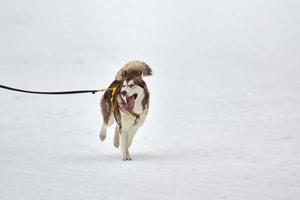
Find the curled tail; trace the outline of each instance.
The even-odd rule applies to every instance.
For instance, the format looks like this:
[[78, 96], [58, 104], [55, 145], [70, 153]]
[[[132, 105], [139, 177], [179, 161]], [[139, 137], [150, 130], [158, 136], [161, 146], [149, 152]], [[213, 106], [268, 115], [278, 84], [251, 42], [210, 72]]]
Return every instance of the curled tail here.
[[152, 75], [152, 70], [145, 62], [137, 61], [131, 61], [124, 66], [124, 67], [119, 70], [115, 77], [115, 80], [121, 80], [125, 78], [125, 77], [132, 76], [148, 76]]

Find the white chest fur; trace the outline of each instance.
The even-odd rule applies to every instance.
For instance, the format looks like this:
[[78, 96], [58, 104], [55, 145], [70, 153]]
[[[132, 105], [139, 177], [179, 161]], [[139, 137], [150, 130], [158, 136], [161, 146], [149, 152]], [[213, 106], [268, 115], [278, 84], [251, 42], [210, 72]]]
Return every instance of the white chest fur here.
[[146, 118], [148, 111], [148, 109], [143, 109], [142, 105], [141, 104], [140, 108], [136, 108], [137, 106], [136, 104], [135, 109], [133, 109], [133, 112], [139, 116], [133, 115], [133, 114], [129, 112], [125, 112], [121, 111], [121, 119], [122, 129], [129, 129], [133, 128], [134, 129], [138, 129], [144, 122]]

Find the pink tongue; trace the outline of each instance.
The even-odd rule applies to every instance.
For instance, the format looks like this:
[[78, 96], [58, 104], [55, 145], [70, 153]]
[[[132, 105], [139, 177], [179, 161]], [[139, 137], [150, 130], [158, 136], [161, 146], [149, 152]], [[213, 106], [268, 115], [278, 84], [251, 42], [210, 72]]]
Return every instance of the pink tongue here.
[[131, 97], [127, 97], [126, 101], [127, 99], [127, 102], [125, 106], [125, 110], [129, 111], [133, 109], [135, 104], [135, 99], [132, 95]]

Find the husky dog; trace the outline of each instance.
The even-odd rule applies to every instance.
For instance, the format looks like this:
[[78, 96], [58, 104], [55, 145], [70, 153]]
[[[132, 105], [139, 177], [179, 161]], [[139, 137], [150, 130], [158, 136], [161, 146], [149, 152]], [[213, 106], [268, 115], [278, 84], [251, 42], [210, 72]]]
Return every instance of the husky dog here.
[[131, 61], [122, 68], [119, 71], [116, 75], [114, 80], [102, 97], [100, 105], [103, 118], [103, 124], [99, 136], [101, 141], [105, 140], [108, 127], [116, 123], [114, 138], [114, 145], [117, 149], [120, 146], [122, 156], [124, 161], [131, 160], [129, 153], [129, 148], [138, 129], [145, 122], [149, 107], [149, 91], [143, 77], [152, 75], [152, 70], [146, 63], [139, 61]]

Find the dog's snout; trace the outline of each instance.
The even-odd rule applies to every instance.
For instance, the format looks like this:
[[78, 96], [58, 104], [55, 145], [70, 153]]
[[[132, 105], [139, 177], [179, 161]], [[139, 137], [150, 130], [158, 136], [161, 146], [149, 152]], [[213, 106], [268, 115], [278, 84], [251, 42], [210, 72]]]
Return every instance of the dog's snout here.
[[126, 92], [125, 90], [121, 92], [121, 95], [126, 96], [127, 94], [127, 90]]

